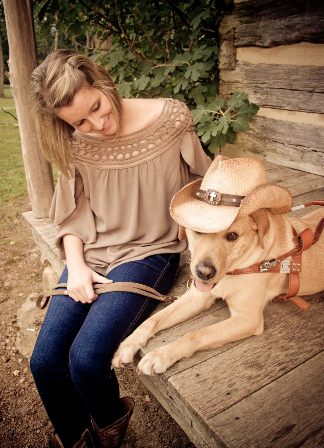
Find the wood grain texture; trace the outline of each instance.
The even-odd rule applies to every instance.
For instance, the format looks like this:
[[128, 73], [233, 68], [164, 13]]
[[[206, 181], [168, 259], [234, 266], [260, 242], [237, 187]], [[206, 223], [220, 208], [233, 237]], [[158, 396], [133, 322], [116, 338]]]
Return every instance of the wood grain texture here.
[[300, 312], [286, 319], [284, 311], [280, 323], [267, 329], [261, 336], [251, 337], [234, 346], [230, 344], [225, 351], [190, 369], [173, 376], [169, 380], [179, 394], [186, 397], [191, 406], [199, 409], [204, 419], [208, 420], [220, 413], [279, 378], [314, 356], [324, 350], [324, 323], [323, 316], [324, 306], [323, 295], [320, 295], [318, 304], [310, 300], [310, 310], [306, 313]]
[[[324, 353], [321, 352], [274, 382], [261, 389], [256, 393], [248, 397], [209, 421], [210, 426], [219, 436], [227, 448], [269, 448], [298, 447], [303, 443], [303, 448], [322, 448], [323, 434], [323, 423], [320, 417], [324, 415], [323, 387]], [[310, 437], [314, 441], [308, 444], [304, 441]], [[319, 433], [318, 438], [313, 437], [315, 433]]]
[[234, 28], [235, 30], [235, 46], [253, 46], [268, 47], [293, 44], [300, 42], [324, 43], [324, 4], [315, 0], [287, 0], [282, 2], [275, 0], [250, 0], [244, 2], [235, 4], [234, 10], [225, 14], [222, 21], [219, 34], [224, 35]]
[[[220, 440], [216, 433], [207, 425], [197, 409], [193, 409], [186, 401], [186, 397], [179, 395], [169, 382], [165, 381], [162, 375], [152, 377], [144, 375], [140, 375], [139, 377], [143, 383], [157, 399], [186, 433], [197, 448], [224, 448], [224, 444]], [[139, 357], [135, 361], [134, 369], [136, 367], [139, 361]]]
[[263, 160], [299, 170], [324, 176], [324, 128], [318, 126], [298, 124], [279, 120], [255, 116], [251, 122], [249, 122], [250, 130], [238, 133], [236, 141], [232, 144], [228, 144], [220, 150], [222, 154], [229, 157], [255, 157]]
[[235, 70], [220, 70], [220, 95], [228, 95], [234, 93], [235, 91], [244, 92], [249, 95], [249, 101], [254, 103], [261, 107], [268, 107], [286, 110], [297, 111], [304, 111], [314, 113], [324, 113], [324, 67], [296, 66], [291, 65], [265, 64], [252, 64], [241, 62], [237, 62]]
[[32, 71], [37, 67], [37, 59], [33, 25], [32, 4], [29, 0], [3, 0], [10, 53], [9, 63], [10, 69], [10, 83], [13, 93], [17, 112], [24, 164], [27, 182], [27, 186], [34, 215], [39, 218], [48, 217], [49, 211], [54, 189], [52, 171], [51, 165], [47, 162], [41, 154], [38, 143], [35, 124], [31, 112], [31, 107], [29, 101], [29, 86]]
[[320, 430], [315, 432], [310, 438], [303, 443], [301, 444], [299, 448], [315, 448], [324, 447], [324, 428]]
[[34, 239], [42, 254], [44, 258], [48, 260], [58, 275], [60, 276], [64, 268], [65, 264], [62, 260], [59, 260], [58, 255], [58, 248], [55, 246], [54, 241], [57, 229], [49, 218], [35, 218], [34, 213], [30, 211], [23, 213], [23, 216], [31, 227]]

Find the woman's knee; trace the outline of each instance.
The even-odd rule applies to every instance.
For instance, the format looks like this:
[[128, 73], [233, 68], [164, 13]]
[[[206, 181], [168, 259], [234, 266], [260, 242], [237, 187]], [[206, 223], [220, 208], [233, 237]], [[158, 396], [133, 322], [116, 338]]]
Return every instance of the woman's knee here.
[[56, 347], [55, 343], [49, 343], [48, 341], [44, 344], [40, 337], [36, 343], [35, 347], [30, 360], [30, 369], [34, 378], [36, 383], [38, 379], [42, 382], [55, 378], [57, 375], [61, 376], [62, 374], [65, 375], [68, 373], [68, 360], [66, 354], [64, 357], [64, 353]]
[[70, 373], [72, 380], [77, 387], [89, 383], [87, 382], [99, 381], [105, 377], [110, 371], [110, 360], [103, 354], [86, 349], [76, 349], [72, 346], [70, 350], [69, 359], [69, 367]]
[[49, 357], [46, 351], [38, 350], [36, 347], [33, 352], [32, 356], [30, 360], [30, 369], [35, 380], [35, 381], [39, 378], [46, 376], [53, 371], [53, 366], [54, 368], [53, 362], [53, 358]]

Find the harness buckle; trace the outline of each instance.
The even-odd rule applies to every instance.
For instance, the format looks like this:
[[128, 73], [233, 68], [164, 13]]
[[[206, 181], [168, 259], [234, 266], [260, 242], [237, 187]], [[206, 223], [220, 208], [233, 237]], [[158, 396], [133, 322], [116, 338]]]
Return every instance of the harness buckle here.
[[260, 265], [260, 272], [264, 272], [269, 270], [274, 267], [278, 264], [278, 260], [276, 259], [274, 259], [270, 261], [263, 261]]
[[280, 263], [280, 273], [290, 273], [291, 271], [291, 261], [289, 260], [282, 260]]

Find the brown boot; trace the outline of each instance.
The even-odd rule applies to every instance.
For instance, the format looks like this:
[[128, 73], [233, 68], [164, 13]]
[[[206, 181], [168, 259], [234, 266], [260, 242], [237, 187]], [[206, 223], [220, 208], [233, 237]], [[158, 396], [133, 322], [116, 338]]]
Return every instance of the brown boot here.
[[130, 397], [124, 397], [120, 399], [120, 403], [124, 413], [124, 416], [108, 426], [102, 429], [99, 429], [95, 422], [92, 420], [93, 427], [96, 433], [101, 448], [119, 448], [126, 432], [126, 430], [134, 408], [134, 400]]
[[[95, 443], [94, 445], [93, 439], [89, 430], [87, 428], [82, 435], [79, 441], [75, 444], [73, 448], [95, 448]], [[50, 438], [48, 441], [48, 448], [64, 448], [64, 447], [60, 439], [56, 433], [54, 433], [56, 432], [52, 433]]]

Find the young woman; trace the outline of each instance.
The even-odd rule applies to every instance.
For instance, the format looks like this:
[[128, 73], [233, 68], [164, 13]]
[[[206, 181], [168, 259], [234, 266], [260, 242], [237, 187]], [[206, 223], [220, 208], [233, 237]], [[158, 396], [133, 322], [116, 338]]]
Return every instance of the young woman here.
[[67, 291], [52, 298], [31, 359], [31, 369], [41, 398], [55, 429], [49, 443], [49, 447], [117, 447], [121, 444], [133, 407], [133, 399], [126, 397], [120, 399], [117, 379], [111, 367], [111, 360], [120, 342], [152, 312], [158, 302], [141, 295], [127, 292], [94, 293], [93, 284], [125, 281], [145, 284], [165, 295], [173, 284], [180, 254], [185, 248], [185, 244], [177, 239], [178, 226], [170, 217], [168, 208], [173, 195], [187, 183], [205, 174], [211, 160], [203, 152], [195, 132], [190, 112], [183, 103], [172, 99], [121, 99], [115, 85], [106, 71], [85, 56], [66, 50], [58, 50], [48, 56], [32, 75], [32, 89], [33, 106], [40, 144], [45, 157], [59, 168], [60, 174], [49, 215], [58, 227], [56, 241], [60, 254], [67, 264], [59, 283], [67, 283]]

